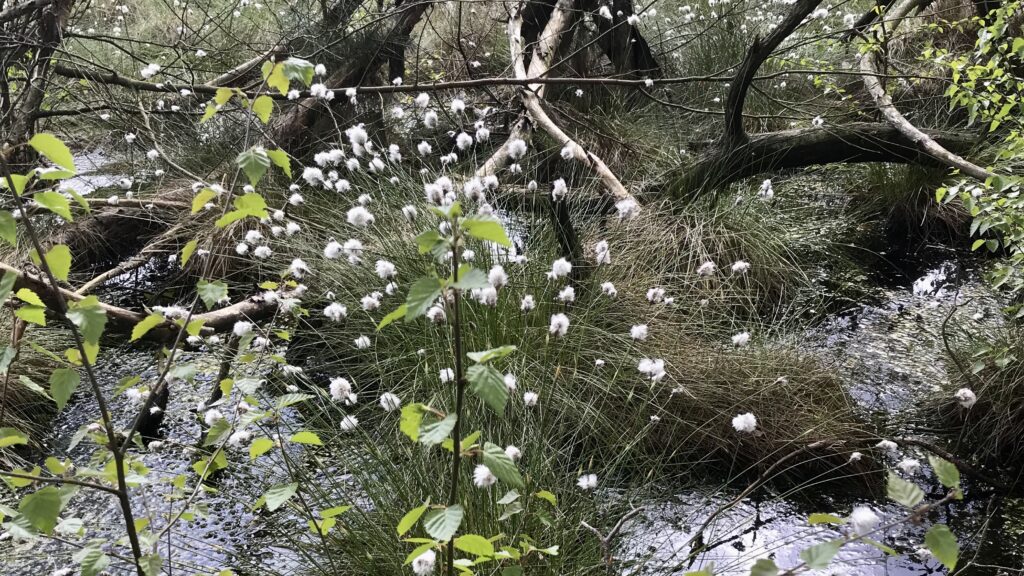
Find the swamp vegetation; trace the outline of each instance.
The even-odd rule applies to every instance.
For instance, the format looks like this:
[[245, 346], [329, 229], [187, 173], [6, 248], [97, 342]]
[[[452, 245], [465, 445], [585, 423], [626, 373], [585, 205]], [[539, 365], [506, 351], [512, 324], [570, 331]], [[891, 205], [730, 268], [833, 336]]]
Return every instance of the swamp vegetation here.
[[8, 335], [0, 351], [0, 575], [571, 575], [1020, 574], [1024, 569], [1024, 300], [1024, 107], [1024, 9], [1019, 1], [957, 0], [652, 0], [378, 0], [0, 0], [0, 332]]

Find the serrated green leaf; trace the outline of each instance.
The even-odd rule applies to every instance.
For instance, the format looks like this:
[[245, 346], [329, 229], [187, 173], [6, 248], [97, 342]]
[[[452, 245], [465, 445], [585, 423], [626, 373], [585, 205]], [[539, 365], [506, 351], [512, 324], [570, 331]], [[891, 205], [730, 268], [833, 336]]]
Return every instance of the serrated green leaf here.
[[505, 247], [511, 247], [511, 243], [502, 225], [498, 219], [491, 215], [472, 215], [460, 221], [461, 226], [469, 235], [481, 240], [490, 241]]
[[514, 345], [507, 345], [479, 352], [473, 352], [467, 353], [468, 357], [478, 363], [486, 363], [492, 360], [504, 358], [514, 352], [518, 348]]
[[494, 556], [495, 551], [492, 543], [487, 539], [482, 536], [475, 534], [466, 534], [455, 538], [454, 543], [455, 548], [478, 557], [484, 557], [488, 558]]
[[431, 541], [422, 544], [418, 546], [411, 552], [407, 556], [402, 565], [407, 565], [409, 564], [418, 557], [438, 544], [437, 542]]
[[808, 518], [808, 522], [810, 525], [825, 524], [845, 524], [846, 520], [833, 514], [821, 513], [812, 513]]
[[950, 462], [937, 456], [929, 455], [928, 460], [936, 475], [942, 485], [948, 488], [955, 488], [959, 486], [960, 482], [960, 474], [956, 466]]
[[414, 442], [418, 442], [425, 411], [423, 405], [418, 403], [412, 403], [402, 407], [400, 421], [400, 431], [408, 437]]
[[459, 266], [458, 275], [458, 281], [451, 281], [452, 288], [466, 291], [476, 289], [483, 288], [489, 285], [486, 274], [482, 271], [475, 268], [468, 264], [463, 264]]
[[383, 318], [377, 326], [377, 331], [379, 331], [383, 328], [389, 325], [395, 321], [402, 318], [406, 315], [408, 307], [407, 304], [403, 304]]
[[152, 329], [164, 323], [165, 321], [164, 317], [158, 313], [152, 313], [135, 325], [132, 330], [130, 341], [135, 341], [141, 338]]
[[45, 313], [45, 308], [36, 306], [22, 306], [15, 311], [15, 316], [24, 321], [41, 326], [46, 326]]
[[12, 427], [0, 428], [0, 448], [5, 448], [13, 445], [26, 444], [28, 443], [28, 436], [22, 432]]
[[959, 546], [955, 536], [945, 524], [936, 524], [931, 527], [926, 534], [925, 539], [925, 546], [940, 563], [952, 572], [957, 566], [959, 554]]
[[408, 511], [401, 519], [396, 527], [396, 529], [398, 536], [403, 536], [411, 529], [427, 510], [428, 504], [424, 504]]
[[57, 368], [51, 374], [49, 380], [51, 397], [53, 398], [57, 406], [58, 410], [62, 410], [80, 383], [80, 376], [77, 370], [62, 368]]
[[483, 448], [482, 461], [499, 480], [515, 488], [524, 488], [524, 483], [519, 471], [514, 462], [505, 452], [503, 448], [487, 441]]
[[484, 364], [477, 364], [472, 366], [467, 370], [466, 375], [470, 391], [475, 395], [483, 400], [485, 404], [497, 414], [502, 417], [510, 394], [505, 384], [503, 375], [490, 365]]
[[71, 269], [72, 259], [71, 253], [69, 247], [62, 244], [51, 246], [45, 257], [45, 261], [50, 270], [57, 279], [66, 282]]
[[251, 108], [253, 112], [260, 120], [263, 124], [267, 124], [273, 111], [273, 99], [266, 95], [260, 95], [253, 102]]
[[16, 273], [10, 271], [6, 271], [0, 279], [0, 304], [6, 302], [8, 296], [12, 290], [17, 280], [18, 276]]
[[430, 446], [439, 444], [445, 440], [451, 433], [454, 428], [457, 419], [456, 415], [451, 414], [443, 418], [439, 419], [432, 413], [426, 413], [423, 418], [419, 433], [419, 442], [425, 445]]
[[274, 165], [278, 167], [285, 174], [287, 178], [292, 179], [292, 174], [289, 155], [284, 150], [278, 149], [269, 149], [265, 152]]
[[836, 540], [815, 545], [800, 552], [800, 558], [807, 564], [808, 568], [815, 569], [822, 569], [827, 568], [833, 558], [837, 553], [843, 542], [842, 540]]
[[110, 559], [101, 549], [94, 547], [87, 547], [74, 554], [73, 559], [80, 564], [81, 576], [97, 576], [103, 572], [110, 564]]
[[450, 540], [458, 530], [462, 522], [464, 514], [464, 509], [460, 504], [455, 504], [444, 508], [436, 509], [431, 510], [425, 514], [423, 525], [427, 533], [434, 539], [442, 542], [446, 542]]
[[199, 191], [193, 199], [191, 205], [191, 213], [195, 214], [204, 209], [205, 205], [218, 196], [217, 193], [213, 190], [209, 188], [204, 188]]
[[274, 442], [269, 438], [261, 437], [255, 439], [250, 443], [249, 452], [250, 459], [253, 460], [264, 454], [273, 448]]
[[73, 221], [72, 215], [70, 209], [70, 204], [67, 198], [58, 192], [52, 191], [44, 191], [34, 194], [31, 198], [38, 203], [38, 204], [69, 222]]
[[41, 299], [33, 290], [26, 288], [21, 288], [14, 294], [18, 299], [30, 305], [42, 307], [45, 305]]
[[16, 246], [16, 222], [11, 213], [5, 210], [0, 210], [0, 239], [2, 239], [13, 246]]
[[290, 441], [294, 443], [309, 445], [323, 446], [323, 443], [316, 433], [309, 431], [301, 431], [291, 436]]
[[277, 485], [270, 488], [263, 496], [267, 509], [273, 512], [293, 496], [297, 492], [298, 486], [297, 482], [292, 483]]
[[441, 294], [441, 284], [438, 278], [428, 276], [420, 278], [413, 283], [409, 290], [406, 301], [406, 306], [405, 321], [409, 322], [423, 315], [433, 304]]
[[773, 560], [761, 558], [757, 560], [751, 569], [750, 576], [775, 576], [780, 572]]
[[908, 508], [912, 508], [921, 502], [924, 498], [924, 493], [919, 487], [912, 483], [907, 481], [892, 473], [888, 475], [887, 488], [887, 496], [891, 499], [899, 503]]
[[242, 152], [236, 157], [236, 163], [248, 179], [250, 184], [255, 186], [266, 173], [271, 165], [271, 161], [264, 150], [255, 147]]
[[228, 287], [223, 281], [219, 281], [210, 282], [201, 278], [197, 284], [197, 293], [200, 298], [208, 310], [212, 310], [218, 302], [225, 300], [228, 296]]
[[553, 506], [557, 506], [557, 498], [555, 494], [549, 491], [545, 490], [541, 490], [534, 494], [535, 497], [549, 502]]
[[57, 523], [57, 519], [63, 504], [60, 493], [55, 486], [47, 486], [22, 498], [18, 508], [19, 512], [28, 522], [31, 526], [43, 533], [50, 534]]
[[48, 159], [53, 163], [71, 172], [75, 172], [76, 170], [72, 154], [69, 148], [58, 138], [52, 134], [44, 133], [38, 133], [31, 138], [28, 143], [34, 150]]

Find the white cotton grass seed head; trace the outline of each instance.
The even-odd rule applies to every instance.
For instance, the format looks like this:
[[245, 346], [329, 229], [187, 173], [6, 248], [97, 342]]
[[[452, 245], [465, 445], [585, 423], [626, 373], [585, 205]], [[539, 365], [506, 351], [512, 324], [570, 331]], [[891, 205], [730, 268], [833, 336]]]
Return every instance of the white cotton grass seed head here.
[[919, 460], [912, 458], [906, 458], [897, 463], [897, 467], [907, 475], [914, 475], [921, 471], [921, 463]]
[[890, 440], [882, 440], [876, 444], [876, 448], [889, 452], [894, 452], [898, 450], [898, 445], [894, 442]]
[[252, 333], [254, 327], [253, 323], [246, 321], [236, 321], [233, 327], [233, 332], [236, 336], [240, 338]]
[[748, 412], [749, 413], [739, 414], [732, 419], [732, 425], [737, 432], [746, 433], [752, 433], [756, 430], [757, 424], [757, 419], [753, 414]]
[[860, 536], [866, 536], [879, 526], [881, 519], [872, 509], [866, 506], [858, 506], [853, 509], [849, 517], [849, 524], [854, 533]]
[[493, 485], [497, 482], [497, 478], [487, 466], [483, 464], [479, 464], [474, 468], [473, 475], [473, 481], [475, 486], [479, 488], [487, 488]]
[[717, 268], [716, 264], [711, 261], [705, 261], [697, 268], [697, 272], [698, 276], [706, 277], [712, 275], [716, 272]]
[[361, 350], [366, 349], [370, 347], [372, 343], [368, 337], [364, 335], [360, 335], [359, 337], [355, 339], [353, 343], [356, 348]]
[[564, 337], [569, 329], [570, 323], [569, 318], [563, 313], [556, 313], [551, 316], [549, 328], [549, 334], [559, 337]]
[[588, 491], [596, 489], [598, 482], [597, 476], [594, 474], [586, 474], [579, 477], [577, 481], [577, 485], [581, 490]]
[[749, 332], [742, 332], [735, 335], [731, 337], [732, 344], [737, 347], [743, 347], [747, 345], [750, 340], [750, 336]]
[[617, 290], [612, 282], [603, 282], [601, 285], [601, 289], [603, 294], [613, 298], [617, 295]]
[[967, 388], [961, 388], [955, 393], [954, 397], [962, 407], [969, 409], [973, 407], [977, 401], [977, 396], [973, 391]]
[[547, 273], [547, 277], [552, 280], [567, 276], [571, 273], [572, 265], [566, 258], [559, 258], [553, 262], [551, 270]]
[[387, 412], [391, 412], [400, 408], [401, 404], [401, 399], [395, 394], [390, 392], [386, 392], [381, 395], [379, 402], [383, 410]]
[[414, 558], [411, 564], [415, 576], [429, 576], [433, 574], [436, 561], [436, 554], [434, 550], [428, 549], [421, 554]]
[[533, 296], [528, 294], [523, 297], [521, 301], [520, 308], [522, 312], [528, 312], [534, 309], [536, 305], [535, 300]]
[[442, 383], [448, 383], [454, 381], [455, 375], [453, 369], [449, 368], [444, 368], [439, 371], [439, 378]]
[[647, 324], [641, 324], [632, 326], [630, 331], [630, 335], [633, 340], [640, 341], [646, 340], [649, 332]]
[[345, 432], [349, 432], [355, 430], [358, 426], [359, 421], [356, 416], [351, 415], [347, 415], [340, 421], [340, 427], [341, 431]]
[[740, 260], [733, 263], [731, 267], [732, 273], [743, 274], [749, 271], [751, 264], [748, 262]]
[[536, 392], [528, 391], [523, 394], [523, 398], [524, 404], [528, 407], [533, 407], [537, 405], [539, 401], [539, 396]]

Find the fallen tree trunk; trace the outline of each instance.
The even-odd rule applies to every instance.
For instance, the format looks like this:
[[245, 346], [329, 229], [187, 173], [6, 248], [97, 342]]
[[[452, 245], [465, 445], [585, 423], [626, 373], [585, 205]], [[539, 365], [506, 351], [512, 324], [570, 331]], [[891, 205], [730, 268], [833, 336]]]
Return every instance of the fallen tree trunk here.
[[[886, 124], [865, 122], [817, 128], [807, 128], [760, 134], [748, 138], [746, 142], [725, 150], [715, 147], [669, 186], [674, 196], [686, 196], [744, 178], [771, 171], [837, 163], [882, 162], [933, 165], [940, 165], [933, 157], [925, 153], [893, 126]], [[975, 138], [968, 134], [928, 130], [929, 137], [950, 149], [967, 152], [977, 144]]]

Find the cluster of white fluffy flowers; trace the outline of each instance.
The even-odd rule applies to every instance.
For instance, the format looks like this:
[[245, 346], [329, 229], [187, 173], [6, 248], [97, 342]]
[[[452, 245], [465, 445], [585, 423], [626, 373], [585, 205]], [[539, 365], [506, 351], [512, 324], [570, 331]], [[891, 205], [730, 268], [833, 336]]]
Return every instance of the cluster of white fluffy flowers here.
[[377, 260], [375, 266], [375, 270], [378, 276], [382, 279], [394, 278], [398, 273], [395, 265], [389, 261], [383, 260]]
[[921, 471], [921, 463], [919, 460], [912, 458], [906, 458], [897, 463], [897, 467], [908, 475], [914, 475]]
[[640, 324], [632, 326], [630, 331], [630, 335], [633, 340], [641, 341], [646, 340], [649, 332], [647, 324]]
[[369, 348], [372, 344], [369, 338], [365, 335], [361, 335], [353, 341], [355, 347], [360, 350]]
[[528, 407], [533, 407], [537, 405], [539, 401], [539, 397], [538, 393], [532, 391], [528, 391], [523, 394], [523, 398], [524, 404]]
[[609, 244], [606, 240], [600, 240], [595, 245], [595, 256], [597, 265], [606, 264], [611, 264], [611, 258]]
[[971, 409], [977, 401], [977, 396], [973, 391], [967, 388], [962, 388], [956, 391], [954, 396], [958, 403], [965, 408]]
[[453, 369], [449, 368], [444, 368], [439, 371], [439, 376], [441, 383], [448, 383], [454, 381], [455, 375]]
[[560, 337], [565, 336], [569, 328], [570, 324], [569, 318], [563, 313], [556, 313], [551, 316], [549, 330], [550, 334]]
[[579, 477], [577, 481], [577, 486], [581, 489], [587, 491], [596, 489], [598, 481], [596, 474], [586, 474]]
[[715, 263], [711, 261], [704, 261], [697, 269], [697, 274], [700, 276], [709, 276], [713, 275], [717, 271], [717, 267]]
[[616, 202], [615, 207], [617, 211], [617, 215], [620, 220], [629, 220], [635, 217], [639, 213], [640, 209], [638, 204], [633, 198], [627, 198]]
[[508, 155], [513, 160], [519, 160], [527, 153], [527, 143], [523, 140], [518, 138], [514, 138], [509, 140], [506, 146]]
[[355, 404], [357, 397], [353, 390], [352, 384], [347, 379], [340, 377], [330, 379], [329, 389], [332, 399], [348, 404]]
[[355, 416], [351, 415], [347, 415], [340, 421], [340, 427], [341, 431], [346, 432], [352, 431], [356, 429], [358, 425], [359, 421]]
[[416, 576], [429, 576], [433, 574], [436, 561], [436, 554], [434, 550], [428, 549], [412, 560], [412, 567], [413, 571]]
[[564, 258], [559, 258], [553, 262], [551, 270], [547, 273], [547, 277], [552, 280], [567, 276], [571, 273], [572, 265], [569, 261]]
[[387, 412], [391, 412], [400, 408], [401, 404], [401, 399], [393, 393], [389, 392], [386, 392], [381, 395], [379, 402], [382, 408]]
[[742, 274], [748, 272], [752, 265], [746, 261], [740, 260], [732, 263], [731, 269], [733, 273]]
[[881, 522], [881, 518], [870, 508], [865, 506], [858, 506], [853, 509], [849, 518], [849, 523], [854, 533], [860, 536], [865, 536], [872, 532]]
[[749, 342], [750, 338], [750, 334], [747, 332], [742, 332], [732, 336], [731, 340], [733, 345], [737, 347], [742, 347], [746, 346]]
[[600, 285], [603, 294], [613, 298], [617, 295], [617, 290], [612, 282], [604, 282]]
[[151, 63], [146, 66], [140, 70], [140, 76], [145, 79], [149, 79], [159, 73], [161, 69], [160, 65], [155, 63]]
[[374, 222], [374, 216], [364, 206], [355, 206], [348, 211], [347, 218], [348, 223], [354, 226], [361, 227], [366, 227]]
[[497, 478], [487, 466], [479, 463], [474, 469], [473, 474], [473, 481], [475, 486], [479, 488], [486, 488], [492, 486], [497, 482]]
[[554, 201], [559, 201], [563, 199], [566, 195], [568, 191], [566, 183], [564, 179], [560, 178], [552, 182], [552, 189], [551, 196]]
[[732, 419], [732, 425], [737, 432], [752, 433], [756, 430], [757, 424], [757, 419], [753, 414], [748, 412], [749, 413], [739, 414]]
[[771, 179], [765, 179], [762, 183], [757, 193], [758, 197], [764, 201], [768, 201], [772, 200], [774, 196], [774, 192]]
[[665, 363], [663, 359], [642, 358], [638, 363], [637, 368], [639, 372], [648, 376], [652, 382], [660, 382], [667, 374], [665, 367]]

